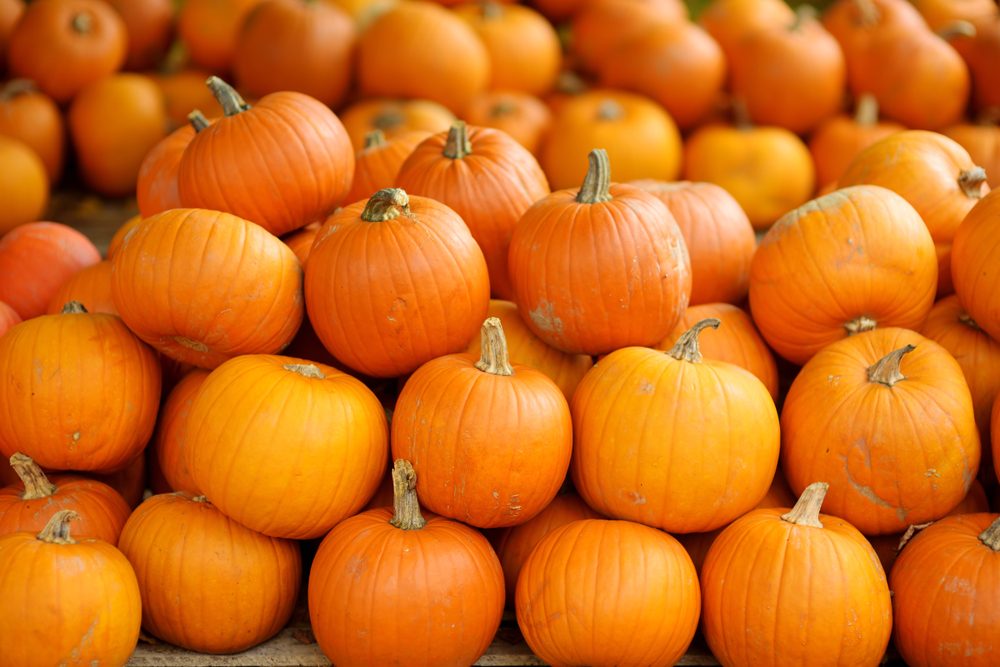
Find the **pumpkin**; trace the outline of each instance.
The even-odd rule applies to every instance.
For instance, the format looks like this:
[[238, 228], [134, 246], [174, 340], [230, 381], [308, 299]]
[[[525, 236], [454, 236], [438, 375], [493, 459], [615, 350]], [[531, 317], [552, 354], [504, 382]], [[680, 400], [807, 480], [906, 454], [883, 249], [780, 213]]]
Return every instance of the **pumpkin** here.
[[0, 0], [0, 71], [6, 71], [6, 47], [11, 33], [24, 10], [25, 4], [23, 0]]
[[[298, 545], [292, 541], [265, 536], [241, 525], [222, 513], [202, 496], [193, 497], [182, 492], [154, 496], [139, 506], [125, 525], [118, 546], [135, 569], [142, 600], [142, 625], [145, 630], [156, 637], [189, 650], [205, 653], [231, 653], [243, 651], [270, 638], [286, 625], [294, 608], [300, 584], [301, 558]], [[165, 545], [180, 545], [184, 548], [165, 548]]]
[[995, 474], [997, 478], [1000, 478], [1000, 395], [994, 403], [991, 415], [991, 432], [992, 456]]
[[703, 602], [702, 630], [713, 654], [725, 665], [754, 666], [797, 664], [829, 664], [835, 655], [837, 664], [878, 666], [889, 642], [892, 625], [892, 607], [886, 577], [870, 544], [856, 528], [840, 518], [820, 513], [827, 483], [810, 484], [789, 512], [779, 508], [755, 510], [734, 522], [715, 540], [706, 557], [701, 574]]
[[142, 216], [137, 214], [127, 220], [116, 230], [108, 244], [106, 254], [108, 260], [112, 259], [114, 255], [120, 248], [126, 237], [131, 231], [135, 227], [142, 221]]
[[116, 491], [125, 501], [130, 508], [135, 508], [142, 502], [146, 489], [146, 458], [144, 450], [123, 467], [110, 472], [98, 472], [90, 471], [82, 473], [87, 477], [106, 484]]
[[314, 222], [298, 230], [283, 238], [284, 243], [293, 251], [299, 261], [301, 266], [304, 267], [311, 251], [312, 245], [318, 232], [320, 226]]
[[499, 318], [488, 318], [481, 328], [482, 349], [478, 358], [468, 354], [449, 355], [427, 362], [410, 376], [397, 399], [392, 420], [392, 457], [410, 461], [418, 477], [417, 489], [422, 505], [435, 513], [484, 529], [518, 525], [534, 517], [550, 503], [565, 480], [572, 449], [572, 431], [569, 407], [559, 387], [545, 374], [530, 367], [511, 363]]
[[25, 531], [33, 533], [43, 529], [48, 519], [58, 510], [73, 510], [80, 515], [75, 533], [77, 537], [99, 539], [115, 545], [131, 510], [123, 498], [112, 487], [97, 481], [63, 474], [49, 479], [31, 458], [16, 452], [10, 458], [10, 464], [20, 479], [21, 484], [0, 489], [0, 536]]
[[136, 195], [141, 217], [148, 217], [166, 210], [181, 207], [178, 185], [178, 174], [181, 157], [194, 136], [208, 126], [209, 122], [199, 110], [191, 111], [188, 124], [175, 130], [169, 135], [160, 140], [143, 158], [137, 176]]
[[777, 466], [779, 441], [777, 410], [765, 386], [749, 372], [732, 364], [702, 358], [697, 339], [705, 327], [719, 327], [718, 319], [705, 319], [692, 326], [668, 352], [639, 347], [620, 348], [603, 359], [581, 380], [570, 404], [573, 417], [574, 448], [571, 469], [574, 485], [589, 506], [610, 517], [632, 520], [673, 532], [702, 532], [718, 528], [753, 508], [767, 492]]
[[988, 19], [998, 15], [998, 6], [991, 0], [913, 0], [914, 7], [918, 10], [932, 30], [938, 32], [951, 26], [957, 21], [976, 21], [982, 19]]
[[487, 650], [499, 626], [504, 604], [504, 582], [501, 566], [489, 543], [481, 534], [460, 523], [436, 516], [422, 517], [417, 497], [415, 473], [407, 461], [397, 461], [393, 470], [394, 508], [373, 509], [340, 522], [322, 541], [310, 569], [308, 593], [309, 615], [319, 648], [334, 664], [345, 667], [394, 664], [428, 665], [471, 665]]
[[878, 35], [886, 31], [898, 28], [927, 33], [927, 23], [909, 0], [835, 0], [823, 14], [823, 25], [838, 40], [844, 53], [848, 74], [848, 81], [852, 84], [864, 76], [863, 68], [867, 65], [866, 59], [871, 49], [871, 45]]
[[758, 29], [765, 29], [787, 24], [794, 20], [794, 11], [782, 0], [710, 0], [698, 15], [698, 22], [722, 48], [728, 62], [732, 62], [736, 52], [736, 48], [746, 35]]
[[670, 23], [680, 23], [687, 20], [687, 9], [684, 3], [674, 0], [588, 0], [582, 3], [573, 15], [570, 24], [570, 51], [581, 68], [590, 72], [598, 72], [604, 59], [628, 42], [633, 37], [652, 27]]
[[356, 154], [356, 165], [351, 188], [345, 198], [345, 202], [355, 202], [367, 198], [379, 190], [394, 186], [401, 166], [417, 146], [430, 136], [429, 132], [415, 130], [402, 133], [388, 140], [382, 131], [375, 129], [366, 136], [364, 148]]
[[[388, 434], [384, 412], [374, 394], [358, 380], [329, 366], [279, 355], [244, 355], [224, 363], [206, 378], [192, 399], [180, 447], [195, 485], [224, 513], [249, 528], [274, 537], [304, 539], [322, 536], [341, 520], [359, 511], [375, 491], [386, 465]], [[264, 403], [284, 406], [279, 414], [257, 409]]]
[[996, 5], [986, 1], [985, 6], [991, 6], [992, 15], [983, 15], [972, 18], [968, 21], [960, 20], [941, 29], [939, 33], [952, 46], [958, 51], [967, 65], [971, 77], [973, 110], [988, 118], [995, 115], [1000, 107], [1000, 77], [997, 73], [995, 64], [1000, 52], [1000, 16]]
[[191, 111], [198, 109], [210, 119], [222, 115], [222, 110], [210, 89], [204, 84], [210, 74], [201, 70], [191, 69], [182, 69], [177, 71], [162, 73], [149, 73], [148, 75], [159, 87], [163, 96], [169, 121], [169, 130], [172, 131], [189, 123]]
[[275, 235], [280, 235], [322, 218], [339, 204], [349, 189], [354, 169], [354, 155], [344, 128], [332, 111], [315, 99], [301, 93], [281, 92], [266, 95], [252, 108], [227, 84], [215, 76], [207, 80], [224, 110], [224, 116], [197, 134], [183, 154], [178, 169], [179, 198], [184, 206], [225, 211], [257, 223]]
[[491, 67], [488, 50], [473, 28], [451, 11], [430, 2], [399, 2], [378, 16], [359, 37], [356, 74], [359, 92], [366, 97], [394, 97], [427, 99], [439, 103], [454, 113], [460, 113], [473, 97], [488, 87]]
[[722, 188], [711, 183], [695, 183], [689, 182], [669, 183], [650, 180], [638, 180], [631, 183], [657, 197], [668, 207], [682, 233], [691, 260], [692, 278], [691, 305], [718, 302], [741, 303], [748, 293], [750, 263], [756, 248], [756, 240], [753, 228], [744, 212], [734, 198]]
[[542, 139], [552, 124], [552, 113], [547, 105], [539, 99], [529, 94], [509, 91], [488, 91], [475, 97], [467, 107], [464, 116], [469, 125], [498, 129], [508, 134], [533, 154], [538, 155]]
[[943, 129], [941, 133], [958, 143], [968, 152], [973, 163], [984, 167], [986, 174], [986, 181], [991, 190], [1000, 187], [1000, 123], [1000, 114], [994, 123], [985, 122], [976, 124], [959, 124]]
[[853, 117], [842, 114], [833, 117], [820, 124], [810, 137], [808, 146], [816, 168], [817, 182], [824, 186], [835, 186], [856, 156], [869, 146], [883, 138], [905, 129], [902, 125], [889, 121], [880, 121], [878, 117], [878, 101], [873, 95], [865, 94], [858, 100], [855, 113]]
[[301, 268], [289, 247], [257, 225], [227, 213], [197, 209], [173, 209], [142, 220], [128, 235], [112, 260], [112, 297], [123, 320], [141, 338], [167, 356], [205, 368], [214, 368], [228, 358], [242, 354], [278, 352], [291, 340], [302, 319]]
[[[829, 345], [807, 363], [791, 385], [781, 414], [782, 464], [792, 490], [800, 493], [812, 478], [828, 480], [831, 488], [826, 503], [829, 512], [847, 520], [866, 534], [875, 535], [902, 532], [906, 527], [943, 517], [965, 497], [980, 463], [980, 442], [975, 423], [972, 399], [960, 366], [942, 346], [910, 330], [890, 327], [873, 330]], [[816, 444], [820, 433], [822, 446]]]
[[548, 664], [604, 665], [615, 664], [648, 665], [673, 665], [684, 654], [697, 629], [701, 600], [695, 568], [681, 545], [670, 535], [632, 522], [591, 519], [572, 522], [551, 532], [537, 545], [523, 565], [517, 582], [516, 609], [518, 624], [531, 650]]
[[374, 130], [381, 130], [387, 139], [394, 139], [397, 135], [417, 130], [430, 134], [447, 130], [456, 119], [453, 113], [438, 103], [428, 100], [410, 100], [368, 99], [359, 101], [345, 108], [339, 116], [350, 138], [355, 151], [361, 151], [364, 147], [367, 136]]
[[606, 150], [615, 167], [619, 183], [642, 178], [650, 178], [670, 181], [676, 178], [680, 170], [682, 145], [676, 125], [661, 106], [643, 97], [619, 91], [593, 91], [583, 93], [568, 100], [555, 112], [552, 125], [542, 145], [539, 161], [553, 189], [563, 189], [577, 186], [584, 178], [587, 152], [597, 147]]
[[599, 77], [602, 85], [642, 94], [660, 104], [682, 130], [690, 130], [703, 121], [712, 113], [722, 93], [727, 73], [726, 59], [721, 48], [703, 28], [687, 21], [657, 23], [626, 41], [605, 56], [599, 63]]
[[323, 344], [338, 360], [355, 370], [374, 377], [394, 377], [410, 373], [425, 362], [439, 356], [463, 350], [485, 319], [489, 298], [487, 266], [482, 253], [460, 217], [447, 206], [427, 197], [409, 196], [402, 189], [384, 189], [367, 199], [344, 207], [327, 219], [316, 238], [306, 267], [305, 292], [310, 321]]
[[1000, 281], [1000, 268], [997, 264], [994, 249], [997, 243], [998, 228], [995, 222], [1000, 211], [1000, 191], [994, 191], [984, 197], [969, 211], [956, 232], [952, 248], [952, 275], [955, 289], [961, 303], [973, 320], [995, 340], [1000, 340], [1000, 292], [996, 289]]
[[180, 7], [177, 18], [177, 34], [184, 45], [191, 61], [197, 66], [211, 72], [225, 73], [231, 68], [238, 41], [240, 28], [247, 15], [262, 0], [185, 0]]
[[140, 628], [141, 600], [135, 574], [127, 559], [112, 545], [100, 540], [75, 540], [68, 524], [78, 516], [73, 510], [62, 510], [52, 515], [44, 529], [37, 534], [22, 532], [0, 537], [0, 616], [8, 621], [0, 625], [0, 645], [4, 645], [4, 666], [41, 667], [72, 661], [77, 664], [125, 664], [135, 650]]
[[917, 212], [902, 197], [880, 186], [865, 185], [845, 188], [815, 199], [783, 216], [763, 238], [752, 261], [749, 296], [753, 318], [769, 345], [780, 355], [795, 364], [802, 365], [822, 348], [849, 335], [881, 326], [919, 328], [933, 304], [937, 279], [937, 262], [931, 237]]
[[379, 15], [396, 4], [400, 0], [326, 0], [328, 3], [338, 7], [350, 16], [359, 30], [364, 30]]
[[82, 303], [88, 312], [97, 312], [117, 315], [111, 293], [111, 266], [110, 261], [104, 260], [80, 270], [68, 279], [55, 293], [50, 300], [45, 312], [49, 314], [56, 314], [60, 312], [65, 304], [71, 301], [76, 301]]
[[161, 473], [171, 490], [184, 492], [194, 495], [199, 495], [200, 491], [188, 467], [186, 452], [189, 417], [194, 398], [209, 374], [205, 369], [194, 369], [183, 376], [170, 392], [162, 406], [157, 427], [151, 447], [155, 454]]
[[356, 29], [350, 17], [334, 4], [309, 0], [266, 0], [257, 5], [248, 13], [239, 30], [232, 66], [235, 79], [240, 90], [255, 98], [279, 91], [297, 91], [308, 95], [331, 107], [337, 107], [343, 102], [351, 82]]
[[462, 218], [484, 255], [487, 265], [492, 294], [500, 298], [510, 298], [513, 289], [508, 271], [508, 250], [513, 231], [524, 212], [536, 202], [550, 193], [545, 174], [531, 153], [503, 132], [489, 128], [468, 128], [463, 121], [457, 121], [448, 132], [434, 135], [418, 145], [400, 167], [396, 180], [397, 185], [409, 193], [434, 199], [446, 205]]
[[112, 5], [122, 18], [126, 29], [128, 46], [124, 68], [131, 70], [141, 70], [155, 67], [165, 55], [173, 37], [175, 5], [171, 0], [103, 0]]
[[18, 227], [0, 237], [0, 300], [12, 307], [22, 319], [26, 320], [44, 313], [50, 299], [63, 283], [81, 269], [100, 262], [100, 254], [92, 242], [80, 232], [66, 225], [49, 222], [32, 222]]
[[807, 201], [815, 188], [815, 173], [810, 154], [805, 144], [792, 132], [778, 127], [754, 127], [744, 124], [734, 126], [712, 123], [695, 130], [688, 138], [684, 146], [682, 176], [685, 180], [710, 182], [722, 187], [734, 197], [756, 230], [765, 230], [782, 215]]
[[63, 119], [58, 107], [51, 98], [38, 91], [33, 83], [24, 79], [10, 81], [0, 89], [0, 134], [22, 141], [32, 149], [42, 161], [50, 184], [54, 184], [60, 179], [63, 169], [65, 149], [65, 129]]
[[530, 330], [550, 346], [569, 353], [601, 354], [628, 345], [648, 345], [660, 340], [676, 324], [688, 303], [691, 287], [690, 262], [683, 238], [667, 207], [653, 196], [633, 186], [611, 183], [609, 156], [603, 149], [595, 149], [588, 157], [589, 168], [580, 188], [559, 190], [543, 198], [526, 211], [515, 228], [509, 251], [509, 269], [516, 301]]
[[34, 81], [38, 88], [60, 104], [68, 102], [82, 89], [119, 70], [125, 61], [127, 36], [125, 24], [115, 10], [101, 0], [40, 0], [28, 4], [11, 34], [7, 46], [9, 72], [16, 78], [25, 78]]
[[894, 596], [895, 618], [895, 644], [908, 665], [940, 665], [987, 666], [995, 663], [1000, 655], [1000, 615], [995, 604], [1000, 588], [1000, 518], [997, 514], [982, 513], [947, 518], [934, 524], [917, 534], [903, 549], [891, 572], [890, 585]]
[[[44, 165], [36, 153], [26, 144], [19, 140], [0, 135], [0, 164], [5, 176], [0, 182], [0, 199], [4, 200], [4, 205], [0, 210], [0, 238], [18, 226], [38, 220], [46, 210], [49, 199], [49, 184]], [[0, 287], [0, 296], [10, 288]]]
[[22, 320], [16, 311], [10, 306], [4, 302], [0, 301], [0, 338], [11, 328], [22, 321]]

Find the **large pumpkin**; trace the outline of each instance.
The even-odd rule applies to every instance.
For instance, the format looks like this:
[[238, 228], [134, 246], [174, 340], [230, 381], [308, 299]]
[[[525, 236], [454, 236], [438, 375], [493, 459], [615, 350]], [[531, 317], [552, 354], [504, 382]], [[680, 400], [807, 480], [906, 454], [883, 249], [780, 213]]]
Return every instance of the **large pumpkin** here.
[[184, 492], [194, 495], [201, 495], [189, 469], [186, 452], [189, 417], [194, 398], [210, 372], [203, 369], [194, 369], [185, 375], [172, 389], [161, 407], [157, 428], [151, 447], [163, 476], [171, 490]]
[[995, 223], [1000, 213], [1000, 190], [992, 192], [979, 201], [966, 216], [956, 233], [952, 248], [952, 262], [951, 267], [955, 290], [960, 301], [974, 321], [996, 340], [1000, 340], [1000, 269], [994, 250], [1000, 242], [1000, 227]]
[[40, 92], [31, 81], [16, 78], [0, 88], [0, 134], [20, 140], [32, 148], [42, 161], [50, 184], [58, 182], [62, 173], [65, 155], [65, 128], [63, 118], [58, 107], [51, 98]]

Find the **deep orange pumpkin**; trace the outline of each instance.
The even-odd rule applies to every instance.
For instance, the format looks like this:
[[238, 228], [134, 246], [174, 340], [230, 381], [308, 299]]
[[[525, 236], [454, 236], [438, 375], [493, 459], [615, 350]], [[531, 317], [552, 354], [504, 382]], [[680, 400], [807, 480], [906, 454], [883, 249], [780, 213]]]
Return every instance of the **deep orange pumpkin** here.
[[941, 133], [958, 143], [968, 152], [974, 164], [981, 166], [985, 169], [987, 183], [992, 190], [1000, 186], [1000, 123], [1000, 110], [994, 122], [984, 122], [977, 124], [969, 124], [963, 123], [943, 129]]
[[106, 259], [111, 260], [123, 243], [125, 238], [131, 231], [135, 227], [142, 221], [142, 216], [137, 214], [123, 222], [121, 226], [116, 230], [108, 244], [106, 252]]
[[205, 369], [194, 369], [185, 375], [172, 389], [161, 408], [156, 432], [151, 444], [164, 479], [172, 490], [184, 492], [194, 495], [200, 495], [200, 491], [189, 470], [186, 455], [188, 421], [192, 404], [197, 393], [210, 373]]
[[316, 222], [311, 224], [283, 238], [284, 243], [293, 251], [299, 261], [301, 266], [304, 267], [312, 248], [313, 243], [320, 227]]
[[65, 147], [65, 125], [60, 110], [51, 98], [37, 90], [33, 83], [24, 79], [10, 81], [0, 89], [0, 134], [22, 141], [35, 151], [44, 164], [49, 183], [54, 184], [59, 181], [63, 170]]
[[400, 134], [416, 130], [423, 131], [429, 134], [446, 131], [456, 119], [453, 113], [438, 103], [428, 100], [363, 99], [345, 108], [339, 116], [350, 138], [355, 151], [361, 151], [364, 147], [367, 136], [374, 130], [381, 130], [387, 139], [393, 139]]
[[136, 196], [141, 217], [148, 217], [166, 210], [182, 207], [178, 187], [178, 175], [181, 158], [185, 150], [196, 134], [207, 127], [209, 122], [200, 111], [194, 110], [188, 116], [189, 122], [162, 139], [146, 154], [142, 161], [137, 175]]
[[536, 97], [523, 93], [507, 91], [488, 91], [475, 97], [466, 108], [464, 116], [469, 125], [494, 128], [505, 132], [538, 157], [541, 143], [552, 122], [552, 112], [546, 104]]
[[24, 10], [26, 3], [22, 0], [0, 0], [0, 70], [6, 71], [7, 54], [6, 54], [9, 37]]
[[720, 46], [725, 54], [727, 62], [731, 62], [735, 56], [737, 46], [746, 35], [758, 29], [770, 29], [775, 26], [786, 25], [794, 19], [794, 14], [789, 5], [782, 0], [710, 0], [698, 15], [698, 21]]
[[172, 131], [189, 123], [190, 113], [194, 110], [199, 110], [209, 118], [215, 118], [222, 115], [222, 110], [211, 91], [206, 87], [205, 82], [210, 75], [205, 71], [193, 69], [182, 69], [177, 71], [164, 73], [158, 72], [148, 74], [162, 91], [169, 120], [169, 130]]
[[108, 485], [118, 493], [133, 510], [142, 502], [147, 487], [146, 480], [146, 458], [144, 450], [121, 468], [110, 472], [101, 472], [87, 471], [80, 474]]
[[13, 308], [4, 302], [0, 300], [0, 338], [11, 328], [22, 321], [22, 319]]
[[[6, 203], [0, 210], [0, 237], [18, 226], [36, 221], [44, 214], [49, 200], [49, 184], [44, 164], [31, 147], [21, 141], [0, 135], [0, 167], [5, 175], [0, 184], [0, 199]], [[0, 286], [0, 292], [5, 291]]]
[[104, 260], [82, 269], [69, 278], [53, 295], [46, 309], [46, 314], [55, 314], [60, 312], [65, 304], [71, 301], [78, 301], [90, 312], [108, 313], [114, 315], [118, 314], [113, 301], [111, 291], [111, 266], [110, 261]]
[[356, 165], [351, 188], [345, 198], [345, 202], [350, 203], [366, 199], [379, 190], [396, 186], [400, 168], [417, 146], [432, 134], [428, 132], [419, 130], [406, 131], [388, 139], [381, 130], [374, 130], [366, 136], [364, 147], [356, 154]]
[[186, 0], [182, 3], [177, 19], [177, 32], [194, 64], [210, 72], [221, 73], [228, 72], [231, 67], [238, 40], [239, 30], [247, 14], [262, 0]]
[[975, 322], [995, 340], [1000, 340], [1000, 291], [997, 287], [1000, 283], [1000, 267], [996, 260], [995, 249], [1000, 241], [1000, 235], [996, 221], [1000, 211], [1000, 191], [993, 191], [980, 200], [965, 217], [956, 233], [952, 247], [952, 275], [956, 292], [960, 301]]
[[156, 67], [165, 56], [174, 33], [175, 3], [170, 0], [104, 0], [116, 10], [123, 20], [126, 29], [128, 45], [125, 68], [131, 70], [141, 70]]
[[680, 23], [687, 19], [687, 6], [678, 0], [586, 0], [573, 15], [571, 22], [571, 36], [570, 49], [583, 71], [599, 72], [602, 61], [632, 38], [655, 26]]

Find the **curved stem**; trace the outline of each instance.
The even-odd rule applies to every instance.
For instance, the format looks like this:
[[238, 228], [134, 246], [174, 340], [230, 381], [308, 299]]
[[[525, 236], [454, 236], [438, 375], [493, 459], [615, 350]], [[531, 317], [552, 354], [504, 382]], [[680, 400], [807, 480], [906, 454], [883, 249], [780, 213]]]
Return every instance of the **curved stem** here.
[[982, 196], [982, 186], [986, 181], [987, 176], [984, 167], [976, 166], [970, 169], [962, 171], [959, 176], [958, 181], [959, 186], [965, 195], [972, 199], [980, 199]]
[[9, 80], [0, 90], [0, 102], [6, 102], [20, 95], [38, 91], [37, 87], [33, 80], [23, 78]]
[[667, 353], [677, 360], [686, 361], [693, 363], [700, 363], [703, 357], [700, 351], [698, 338], [702, 330], [709, 327], [716, 329], [721, 325], [721, 321], [716, 318], [706, 318], [696, 323], [679, 337], [677, 341]]
[[22, 500], [33, 500], [52, 496], [57, 490], [57, 486], [50, 481], [39, 466], [30, 457], [18, 452], [10, 456], [10, 464], [21, 481], [25, 490], [20, 496]]
[[281, 367], [286, 370], [300, 375], [307, 378], [324, 380], [326, 376], [315, 364], [285, 364]]
[[873, 126], [878, 122], [879, 112], [879, 107], [877, 99], [872, 93], [865, 93], [860, 96], [857, 102], [855, 114], [855, 123], [862, 126], [868, 127]]
[[60, 510], [51, 517], [44, 528], [37, 535], [37, 539], [52, 544], [74, 544], [75, 542], [70, 535], [69, 522], [79, 518], [78, 513], [72, 510]]
[[394, 219], [401, 214], [409, 214], [409, 201], [407, 193], [403, 190], [398, 188], [387, 188], [378, 191], [369, 198], [361, 215], [361, 219], [367, 222], [382, 222]]
[[947, 41], [962, 37], [972, 38], [976, 36], [977, 32], [976, 26], [971, 22], [964, 20], [955, 20], [943, 26], [936, 31], [938, 36]]
[[984, 532], [979, 535], [979, 540], [985, 545], [995, 552], [1000, 552], [1000, 517], [998, 517]]
[[824, 528], [819, 517], [822, 504], [829, 487], [827, 482], [817, 482], [807, 486], [790, 512], [781, 516], [782, 520], [797, 525]]
[[899, 540], [895, 550], [896, 554], [900, 553], [905, 546], [921, 531], [932, 525], [933, 521], [919, 524], [910, 524]]
[[889, 387], [893, 386], [898, 382], [907, 378], [901, 373], [900, 366], [901, 361], [904, 356], [915, 349], [915, 345], [909, 344], [893, 351], [868, 368], [867, 373], [869, 382], [882, 384]]
[[188, 114], [187, 119], [194, 130], [196, 134], [209, 127], [210, 123], [209, 121], [200, 110], [196, 109]]
[[384, 132], [380, 129], [377, 128], [364, 135], [364, 142], [363, 149], [365, 152], [386, 146], [386, 140]]
[[212, 75], [207, 79], [206, 84], [207, 85], [222, 108], [226, 117], [230, 117], [248, 110], [251, 108], [233, 87], [217, 76]]
[[88, 312], [84, 305], [78, 301], [70, 301], [64, 305], [60, 312], [62, 314], [84, 314]]
[[450, 127], [443, 152], [444, 156], [451, 159], [461, 159], [472, 153], [471, 143], [468, 134], [468, 129], [466, 123], [461, 120], [456, 120]]
[[859, 316], [859, 317], [849, 322], [844, 325], [848, 335], [853, 335], [873, 330], [877, 327], [877, 321], [867, 316]]
[[495, 375], [512, 376], [514, 372], [509, 360], [507, 344], [500, 319], [496, 317], [488, 317], [481, 328], [481, 357], [475, 364], [476, 368], [484, 372]]
[[606, 150], [598, 148], [591, 151], [588, 155], [588, 170], [576, 198], [577, 203], [592, 204], [610, 201], [612, 197], [609, 191], [611, 181], [610, 176], [610, 163]]
[[394, 463], [392, 474], [394, 497], [394, 514], [390, 524], [403, 530], [419, 530], [427, 524], [421, 513], [416, 488], [416, 474], [410, 462], [403, 459], [397, 459]]

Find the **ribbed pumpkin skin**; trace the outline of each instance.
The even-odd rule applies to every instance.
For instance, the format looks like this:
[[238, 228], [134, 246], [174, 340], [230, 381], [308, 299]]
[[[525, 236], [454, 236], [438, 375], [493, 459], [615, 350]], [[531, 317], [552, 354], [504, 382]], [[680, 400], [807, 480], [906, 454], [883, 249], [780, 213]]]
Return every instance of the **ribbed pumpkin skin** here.
[[905, 546], [893, 567], [890, 579], [896, 613], [895, 644], [906, 663], [915, 667], [988, 667], [996, 664], [1000, 656], [1000, 607], [996, 604], [1000, 593], [1000, 552], [994, 551], [977, 538], [999, 517], [995, 514], [982, 513], [946, 518], [923, 530]]
[[461, 218], [445, 205], [429, 198], [409, 196], [408, 211], [391, 220], [372, 223], [360, 219], [367, 200], [351, 204], [329, 217], [317, 235], [307, 266], [305, 288], [309, 317], [322, 343], [338, 360], [358, 371], [376, 377], [393, 377], [410, 373], [425, 362], [442, 355], [464, 350], [486, 318], [489, 299], [489, 283], [485, 258]]
[[420, 143], [432, 135], [429, 131], [417, 130], [408, 130], [389, 138], [385, 138], [383, 143], [361, 149], [356, 156], [356, 166], [351, 187], [345, 199], [345, 203], [353, 203], [369, 197], [380, 189], [395, 187], [401, 166]]
[[[803, 367], [787, 394], [781, 418], [783, 468], [792, 490], [799, 494], [813, 480], [821, 479], [831, 484], [823, 507], [828, 513], [845, 518], [867, 535], [903, 532], [908, 526], [943, 517], [965, 497], [980, 463], [980, 442], [975, 424], [971, 396], [959, 365], [944, 348], [912, 331], [889, 327], [860, 334], [828, 346]], [[869, 380], [867, 369], [891, 352], [912, 343], [916, 348], [903, 357], [899, 368], [904, 378], [891, 387]]]
[[173, 209], [143, 220], [131, 231], [112, 260], [112, 297], [123, 319], [140, 338], [173, 359], [212, 369], [230, 357], [242, 354], [278, 352], [292, 339], [303, 317], [302, 273], [297, 259], [287, 246], [257, 225], [227, 213], [197, 209]]
[[134, 572], [125, 557], [112, 545], [100, 540], [82, 540], [75, 544], [51, 544], [38, 540], [35, 534], [22, 532], [0, 538], [0, 618], [6, 619], [0, 626], [0, 667], [50, 667], [54, 665], [124, 665], [134, 651], [140, 630], [141, 600]]
[[321, 650], [339, 667], [404, 664], [416, 667], [464, 667], [476, 661], [492, 642], [501, 620], [504, 602], [503, 574], [495, 554], [484, 536], [462, 524], [439, 517], [427, 516], [427, 525], [418, 530], [400, 530], [391, 525], [392, 509], [384, 508], [367, 511], [339, 523], [322, 542], [310, 571], [308, 595], [310, 622]]
[[0, 415], [0, 450], [7, 458], [19, 450], [33, 459], [42, 467], [55, 470], [115, 470], [132, 460], [143, 449], [154, 428], [161, 390], [161, 369], [153, 352], [137, 339], [119, 318], [108, 314], [78, 314], [43, 315], [17, 325], [0, 339]]
[[194, 127], [188, 124], [175, 130], [163, 139], [147, 153], [139, 168], [136, 187], [136, 196], [139, 210], [142, 217], [148, 217], [166, 210], [181, 207], [178, 182], [178, 171], [181, 158], [185, 150], [196, 134]]
[[552, 532], [540, 542], [524, 564], [517, 585], [516, 604], [518, 624], [533, 652], [550, 664], [604, 667], [614, 665], [672, 665], [684, 654], [697, 628], [700, 608], [697, 574], [683, 547], [670, 535], [630, 522], [592, 519], [574, 522]]
[[210, 373], [204, 369], [194, 369], [188, 373], [175, 385], [166, 399], [160, 411], [158, 427], [151, 445], [155, 453], [161, 472], [172, 490], [185, 492], [195, 495], [201, 493], [188, 468], [185, 450], [187, 439], [187, 428], [192, 403], [197, 393]]
[[[228, 516], [246, 526], [270, 536], [303, 539], [321, 536], [338, 522], [360, 510], [374, 492], [385, 470], [388, 447], [388, 433], [384, 411], [374, 394], [358, 380], [331, 367], [313, 363], [324, 378], [306, 377], [286, 366], [311, 362], [274, 355], [243, 355], [219, 367], [202, 384], [191, 404], [184, 452], [193, 480], [210, 501]], [[261, 409], [270, 404], [275, 410]]]
[[190, 650], [206, 653], [235, 653], [261, 643], [275, 634], [289, 621], [300, 587], [301, 559], [299, 546], [293, 541], [267, 537], [249, 529], [230, 519], [208, 502], [194, 500], [185, 493], [155, 495], [143, 503], [129, 519], [122, 533], [119, 547], [135, 569], [143, 604], [142, 626], [156, 637]]
[[409, 193], [432, 198], [448, 206], [462, 217], [483, 252], [488, 266], [491, 291], [497, 298], [511, 298], [513, 290], [508, 273], [508, 249], [513, 231], [524, 212], [536, 202], [550, 193], [546, 176], [532, 154], [504, 132], [490, 128], [469, 127], [467, 133], [471, 153], [455, 160], [444, 155], [450, 132], [437, 133], [417, 146], [400, 168], [395, 184]]
[[703, 602], [702, 628], [713, 654], [725, 665], [748, 667], [776, 667], [788, 665], [850, 665], [875, 667], [882, 658], [890, 638], [892, 623], [892, 609], [886, 577], [875, 553], [862, 534], [844, 520], [825, 514], [818, 515], [824, 528], [795, 525], [780, 519], [787, 509], [759, 509], [739, 519], [721, 533], [708, 552], [701, 574]]
[[184, 206], [224, 211], [257, 223], [275, 235], [280, 235], [321, 219], [341, 203], [350, 186], [354, 168], [354, 154], [346, 130], [330, 109], [315, 99], [301, 93], [287, 91], [266, 95], [247, 111], [218, 119], [194, 138], [182, 156], [178, 170], [179, 197]]
[[50, 518], [59, 510], [75, 510], [80, 518], [73, 523], [73, 534], [76, 539], [99, 539], [113, 545], [117, 543], [121, 531], [132, 510], [118, 492], [102, 482], [70, 475], [54, 475], [48, 479], [58, 488], [51, 496], [30, 500], [23, 500], [24, 486], [20, 483], [0, 489], [0, 536], [23, 531], [36, 534], [43, 529]]
[[572, 399], [574, 449], [571, 469], [574, 485], [587, 504], [607, 516], [632, 520], [673, 532], [701, 532], [718, 528], [753, 508], [766, 493], [777, 467], [779, 446], [778, 415], [765, 386], [749, 372], [730, 364], [706, 359], [696, 363], [676, 359], [667, 353], [636, 346], [617, 350], [600, 361], [582, 380]]
[[955, 289], [960, 301], [975, 321], [995, 340], [1000, 340], [1000, 277], [1000, 264], [996, 260], [995, 249], [1000, 241], [1000, 228], [995, 224], [1000, 211], [1000, 189], [985, 196], [966, 216], [956, 234], [952, 248], [952, 275]]
[[55, 293], [51, 298], [46, 310], [46, 314], [58, 314], [65, 305], [71, 301], [81, 302], [89, 313], [97, 312], [118, 315], [111, 293], [111, 264], [107, 259], [84, 268], [72, 275]]
[[937, 282], [937, 261], [932, 239], [915, 210], [900, 196], [879, 186], [858, 186], [839, 190], [811, 201], [786, 215], [764, 236], [752, 261], [749, 298], [753, 318], [767, 342], [783, 357], [800, 366], [825, 346], [848, 336], [847, 324], [861, 317], [872, 318], [878, 327], [893, 326], [918, 329], [933, 304]]

